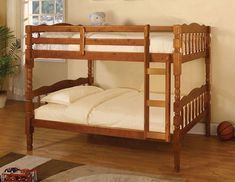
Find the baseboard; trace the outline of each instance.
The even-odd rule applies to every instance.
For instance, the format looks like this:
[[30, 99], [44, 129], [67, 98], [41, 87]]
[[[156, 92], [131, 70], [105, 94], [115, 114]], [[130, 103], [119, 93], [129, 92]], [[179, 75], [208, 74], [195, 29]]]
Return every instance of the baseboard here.
[[8, 95], [8, 99], [11, 100], [22, 101], [26, 100], [24, 98], [24, 96], [10, 95]]
[[[205, 123], [199, 123], [195, 125], [189, 132], [191, 134], [196, 134], [205, 135]], [[211, 135], [217, 135], [217, 129], [218, 123], [211, 123]]]

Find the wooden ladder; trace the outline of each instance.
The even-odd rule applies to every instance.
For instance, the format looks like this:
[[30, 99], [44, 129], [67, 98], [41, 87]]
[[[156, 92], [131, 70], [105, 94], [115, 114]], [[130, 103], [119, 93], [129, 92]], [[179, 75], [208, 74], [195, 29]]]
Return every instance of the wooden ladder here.
[[[151, 68], [150, 65], [150, 55], [149, 51], [150, 43], [149, 32], [150, 28], [147, 24], [145, 27], [144, 34], [144, 43], [145, 41], [144, 48], [144, 126], [145, 138], [157, 139], [164, 140], [168, 142], [170, 141], [170, 121], [171, 91], [171, 64], [170, 60], [166, 61], [165, 66], [165, 68]], [[149, 130], [149, 123], [150, 107], [164, 107], [165, 109], [165, 132], [154, 132]], [[150, 97], [150, 75], [158, 75], [165, 76], [165, 100], [151, 100]]]

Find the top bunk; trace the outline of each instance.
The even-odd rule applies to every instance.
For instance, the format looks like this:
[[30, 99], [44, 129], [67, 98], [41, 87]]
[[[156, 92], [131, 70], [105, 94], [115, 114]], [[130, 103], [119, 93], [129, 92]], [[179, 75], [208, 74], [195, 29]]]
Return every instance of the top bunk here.
[[86, 26], [66, 24], [45, 25], [33, 26], [30, 25], [26, 26], [26, 35], [27, 33], [26, 43], [27, 47], [26, 52], [27, 56], [25, 61], [30, 62], [36, 58], [60, 58], [65, 59], [98, 60], [127, 61], [142, 62], [146, 61], [151, 62], [173, 62], [174, 53], [180, 54], [182, 62], [186, 62], [192, 60], [206, 57], [210, 46], [210, 28], [211, 27], [194, 23], [189, 25], [159, 26], [142, 25], [128, 26]]

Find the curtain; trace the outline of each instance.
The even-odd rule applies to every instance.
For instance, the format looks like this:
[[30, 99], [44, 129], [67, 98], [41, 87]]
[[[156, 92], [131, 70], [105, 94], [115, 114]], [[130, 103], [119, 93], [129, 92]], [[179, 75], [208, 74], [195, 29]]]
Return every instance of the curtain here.
[[19, 65], [19, 69], [16, 75], [15, 75], [9, 79], [9, 97], [13, 99], [19, 100], [23, 100], [24, 98], [24, 76], [25, 78], [24, 69], [24, 48], [25, 50], [24, 41], [24, 31], [25, 17], [26, 13], [24, 13], [25, 6], [27, 5], [28, 1], [24, 0], [7, 0], [7, 26], [14, 32], [17, 39], [21, 45], [21, 49]]

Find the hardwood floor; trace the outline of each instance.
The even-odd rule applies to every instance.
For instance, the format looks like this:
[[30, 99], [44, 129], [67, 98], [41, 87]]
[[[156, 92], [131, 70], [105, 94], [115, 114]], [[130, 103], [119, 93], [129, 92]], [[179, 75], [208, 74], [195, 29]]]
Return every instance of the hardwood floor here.
[[[34, 150], [31, 154], [39, 156], [48, 157], [80, 163], [92, 164], [102, 166], [135, 171], [160, 175], [165, 175], [183, 177], [187, 179], [191, 182], [205, 182], [209, 181], [218, 182], [231, 182], [235, 181], [235, 141], [221, 142], [215, 137], [208, 137], [197, 135], [188, 135], [183, 142], [181, 173], [176, 174], [173, 169], [173, 165], [172, 148], [170, 144], [156, 142], [131, 140], [118, 138], [80, 134], [62, 131], [43, 129], [36, 128], [34, 135]], [[15, 152], [25, 154], [27, 153], [26, 148], [24, 130], [24, 107], [23, 102], [8, 101], [6, 108], [0, 110], [0, 125], [1, 129], [0, 144], [0, 156], [10, 152]]]

